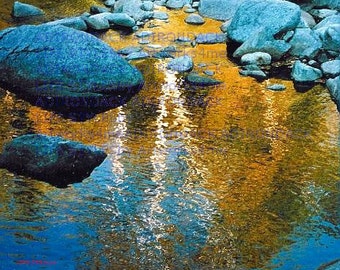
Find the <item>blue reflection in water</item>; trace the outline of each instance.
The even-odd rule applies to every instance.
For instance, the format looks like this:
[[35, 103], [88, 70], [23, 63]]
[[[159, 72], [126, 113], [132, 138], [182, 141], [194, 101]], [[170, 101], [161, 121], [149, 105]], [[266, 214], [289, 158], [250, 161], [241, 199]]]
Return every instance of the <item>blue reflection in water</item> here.
[[270, 265], [270, 269], [287, 270], [295, 269], [304, 270], [317, 269], [323, 264], [337, 260], [340, 258], [340, 241], [339, 237], [340, 233], [340, 225], [336, 226], [328, 222], [324, 221], [322, 217], [314, 217], [309, 220], [309, 222], [296, 228], [290, 237], [293, 243], [293, 244], [279, 252], [272, 260]]

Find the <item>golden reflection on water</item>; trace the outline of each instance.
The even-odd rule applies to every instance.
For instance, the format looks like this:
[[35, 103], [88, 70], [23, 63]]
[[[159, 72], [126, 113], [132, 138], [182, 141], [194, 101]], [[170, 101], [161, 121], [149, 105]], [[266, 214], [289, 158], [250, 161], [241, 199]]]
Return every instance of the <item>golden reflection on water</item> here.
[[[133, 62], [142, 70], [146, 81], [145, 87], [124, 106], [102, 113], [85, 122], [73, 122], [34, 106], [28, 106], [27, 117], [36, 133], [61, 136], [65, 138], [103, 147], [109, 154], [113, 172], [119, 181], [124, 181], [127, 163], [123, 156], [128, 153], [129, 163], [135, 166], [151, 163], [151, 172], [145, 172], [156, 185], [155, 195], [149, 198], [150, 211], [142, 218], [157, 235], [158, 248], [171, 252], [174, 246], [163, 239], [161, 233], [172, 228], [161, 228], [155, 217], [158, 212], [162, 210], [159, 204], [165, 195], [162, 180], [169, 169], [167, 164], [171, 151], [178, 149], [188, 152], [184, 158], [188, 166], [188, 172], [184, 187], [201, 186], [212, 193], [206, 196], [217, 204], [220, 216], [214, 220], [206, 245], [195, 259], [202, 264], [232, 268], [240, 264], [251, 268], [262, 267], [272, 255], [288, 242], [285, 237], [291, 232], [294, 224], [307, 217], [306, 205], [314, 205], [317, 209], [319, 201], [310, 195], [309, 189], [313, 187], [324, 192], [336, 192], [335, 185], [339, 178], [339, 153], [338, 149], [339, 127], [339, 115], [325, 88], [318, 86], [306, 93], [297, 93], [291, 81], [272, 79], [259, 83], [253, 79], [238, 75], [238, 68], [225, 57], [225, 44], [189, 46], [176, 44], [183, 54], [193, 55], [195, 66], [194, 70], [200, 72], [206, 69], [215, 71], [215, 77], [223, 81], [222, 85], [204, 89], [193, 89], [184, 85], [182, 76], [165, 70], [166, 60], [145, 60]], [[203, 27], [182, 24], [186, 15], [181, 11], [172, 11], [170, 15], [170, 23], [153, 21], [162, 27], [150, 28], [155, 32], [151, 44], [172, 45], [174, 36], [190, 36], [204, 32], [217, 32], [221, 23], [207, 19]], [[101, 38], [116, 49], [131, 45], [138, 45], [138, 40], [132, 35], [125, 36], [109, 30]], [[287, 89], [281, 92], [273, 92], [266, 89], [269, 83], [283, 83]], [[8, 108], [14, 105], [13, 95], [4, 96], [2, 103]], [[193, 102], [203, 96], [205, 103], [201, 106]], [[143, 249], [143, 239], [138, 239], [139, 249]], [[206, 62], [207, 67], [201, 68], [196, 64]], [[148, 45], [143, 45], [144, 49], [153, 52]]]

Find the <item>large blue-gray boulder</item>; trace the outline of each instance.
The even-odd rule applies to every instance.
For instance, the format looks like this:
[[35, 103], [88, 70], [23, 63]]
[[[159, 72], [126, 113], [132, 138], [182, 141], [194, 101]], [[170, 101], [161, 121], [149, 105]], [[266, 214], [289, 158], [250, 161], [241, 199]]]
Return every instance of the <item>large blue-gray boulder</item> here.
[[242, 3], [237, 10], [227, 30], [228, 36], [231, 40], [239, 43], [243, 43], [248, 39], [256, 32], [265, 27], [269, 34], [273, 35], [295, 29], [300, 22], [301, 16], [301, 11], [299, 6], [291, 2], [279, 0], [247, 0]]
[[76, 109], [96, 109], [100, 110], [114, 106], [111, 102], [115, 102], [137, 92], [143, 85], [144, 81], [141, 73], [115, 52], [111, 47], [92, 35], [63, 26], [38, 25], [40, 26], [25, 25], [19, 27], [6, 29], [0, 32], [0, 82], [24, 98], [36, 103], [36, 105], [53, 109], [63, 109], [67, 108]]
[[3, 151], [0, 156], [0, 167], [5, 168], [13, 172], [47, 182], [58, 187], [65, 187], [69, 184], [81, 181], [89, 176], [93, 170], [103, 162], [107, 155], [104, 151], [92, 146], [87, 146], [77, 142], [66, 140], [60, 137], [54, 137], [37, 134], [31, 134], [18, 137], [5, 145]]
[[294, 81], [297, 82], [313, 82], [318, 79], [322, 77], [322, 73], [321, 70], [318, 69], [305, 64], [298, 60], [294, 63], [292, 70], [291, 75]]
[[234, 15], [236, 11], [241, 4], [241, 3], [245, 1], [246, 0], [200, 0], [199, 9], [199, 11], [200, 15], [218, 20], [223, 20], [223, 21], [231, 19]]
[[283, 56], [292, 46], [283, 40], [276, 40], [270, 33], [266, 28], [263, 28], [258, 31], [252, 34], [252, 36], [247, 39], [242, 45], [237, 48], [233, 54], [233, 57], [240, 58], [244, 55], [250, 53], [261, 52], [268, 53], [273, 59], [277, 60], [283, 57]]
[[18, 1], [15, 1], [13, 5], [12, 12], [12, 16], [16, 18], [21, 18], [25, 17], [38, 16], [44, 15], [44, 12], [40, 9], [39, 8], [29, 4], [22, 3]]
[[338, 52], [340, 52], [340, 15], [334, 15], [325, 18], [312, 29], [315, 30], [315, 31], [319, 36], [322, 41], [324, 50], [328, 50]]
[[292, 46], [289, 52], [291, 55], [301, 57], [306, 57], [310, 59], [314, 58], [322, 47], [322, 43], [319, 37], [319, 35], [312, 30], [308, 28], [297, 28], [295, 31], [294, 35], [290, 41], [289, 40], [289, 44]]
[[335, 102], [337, 105], [338, 110], [340, 113], [340, 76], [337, 77], [333, 79], [329, 79], [326, 81], [326, 85], [330, 93], [332, 98]]
[[332, 61], [328, 61], [321, 64], [321, 68], [325, 76], [330, 77], [336, 77], [340, 75], [340, 60], [330, 60]]

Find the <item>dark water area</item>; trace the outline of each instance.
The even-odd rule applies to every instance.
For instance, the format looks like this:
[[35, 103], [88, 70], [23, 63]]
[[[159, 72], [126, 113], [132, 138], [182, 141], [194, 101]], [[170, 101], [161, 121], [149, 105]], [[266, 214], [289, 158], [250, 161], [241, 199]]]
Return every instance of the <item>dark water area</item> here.
[[[0, 269], [252, 269], [318, 269], [322, 264], [340, 259], [340, 187], [339, 114], [325, 86], [317, 85], [307, 92], [297, 92], [292, 81], [272, 78], [260, 83], [251, 78], [240, 76], [236, 65], [226, 58], [226, 44], [189, 46], [176, 44], [181, 50], [180, 54], [187, 53], [193, 57], [196, 71], [213, 70], [216, 78], [223, 81], [222, 85], [206, 88], [196, 88], [185, 84], [182, 76], [166, 70], [164, 60], [145, 60], [131, 62], [142, 71], [146, 81], [144, 88], [124, 105], [97, 115], [89, 120], [78, 122], [28, 103], [4, 89], [0, 89], [0, 146], [16, 136], [28, 133], [55, 135], [104, 148], [109, 157], [84, 181], [63, 189], [59, 189], [42, 182], [16, 175], [0, 169]], [[221, 23], [209, 20], [202, 26], [185, 25], [183, 11], [170, 11], [170, 23], [154, 21], [147, 24], [156, 23], [159, 27], [152, 28], [155, 34], [151, 44], [174, 45], [173, 37], [205, 32], [216, 32]], [[88, 10], [93, 1], [32, 1], [28, 2], [36, 5], [47, 11], [45, 20], [80, 14]], [[116, 49], [139, 44], [135, 37], [110, 30], [97, 36]], [[0, 7], [0, 28], [16, 25], [9, 15], [13, 1], [4, 0]], [[266, 85], [279, 82], [287, 87], [284, 92], [267, 91]], [[145, 45], [145, 50], [151, 51], [153, 47]], [[203, 62], [207, 67], [198, 67]]]

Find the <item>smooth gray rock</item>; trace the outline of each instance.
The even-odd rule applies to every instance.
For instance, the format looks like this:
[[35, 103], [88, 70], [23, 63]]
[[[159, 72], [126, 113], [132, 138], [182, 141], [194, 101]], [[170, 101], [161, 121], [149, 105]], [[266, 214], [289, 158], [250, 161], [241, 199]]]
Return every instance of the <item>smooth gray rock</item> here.
[[340, 60], [331, 60], [333, 61], [328, 61], [321, 64], [321, 69], [326, 76], [331, 77], [335, 77], [340, 75]]
[[183, 11], [186, 13], [195, 13], [197, 10], [194, 8], [191, 7], [186, 9]]
[[167, 68], [174, 71], [182, 72], [186, 72], [192, 70], [193, 66], [193, 62], [191, 57], [187, 55], [185, 55], [180, 57], [179, 57], [172, 60], [168, 63]]
[[66, 140], [60, 137], [54, 137], [38, 134], [22, 135], [14, 139], [5, 145], [2, 153], [0, 156], [0, 167], [5, 168], [13, 172], [47, 182], [58, 187], [67, 187], [68, 184], [79, 182], [88, 177], [94, 169], [102, 163], [107, 156], [105, 152], [93, 146], [87, 146], [78, 142]]
[[262, 29], [257, 32], [253, 34], [250, 38], [239, 47], [236, 50], [233, 54], [233, 57], [237, 58], [241, 58], [244, 54], [258, 52], [264, 52], [270, 54], [273, 59], [277, 60], [281, 58], [292, 46], [283, 40], [276, 40], [270, 33], [267, 29]]
[[12, 12], [12, 16], [16, 18], [28, 17], [33, 16], [39, 16], [44, 15], [44, 12], [40, 9], [39, 8], [29, 4], [22, 3], [18, 1], [15, 1], [13, 5]]
[[72, 108], [79, 109], [100, 109], [107, 106], [99, 102], [113, 98], [121, 97], [121, 99], [140, 89], [143, 85], [144, 81], [141, 73], [121, 57], [109, 46], [93, 35], [63, 26], [52, 26], [43, 24], [38, 26], [26, 25], [15, 28], [10, 28], [0, 32], [0, 81], [8, 85], [9, 89], [40, 106], [61, 109]]
[[95, 30], [106, 30], [110, 28], [110, 24], [108, 19], [107, 18], [107, 14], [105, 13], [101, 13], [99, 14], [93, 15], [85, 19], [86, 22], [88, 26], [89, 27]]
[[313, 28], [316, 24], [316, 23], [312, 15], [311, 15], [305, 11], [301, 10], [301, 20], [299, 25], [297, 26], [300, 27], [304, 27]]
[[243, 66], [241, 70], [239, 70], [239, 73], [244, 76], [249, 76], [254, 78], [258, 80], [264, 80], [268, 77], [267, 76], [257, 65], [245, 65], [247, 66]]
[[266, 28], [267, 34], [270, 35], [274, 35], [278, 33], [282, 33], [296, 28], [300, 21], [301, 11], [299, 6], [290, 2], [278, 0], [248, 0], [243, 2], [237, 10], [228, 28], [228, 37], [233, 41], [243, 43], [251, 37], [262, 28]]
[[318, 69], [307, 65], [298, 60], [294, 63], [292, 70], [291, 75], [294, 81], [299, 82], [313, 82], [318, 79], [322, 77], [322, 72]]
[[274, 91], [282, 91], [286, 89], [285, 85], [281, 84], [272, 84], [270, 85], [269, 86], [268, 84], [267, 89]]
[[312, 0], [312, 4], [313, 4], [318, 7], [326, 7], [334, 9], [336, 9], [340, 10], [340, 0]]
[[105, 13], [105, 18], [110, 22], [108, 23], [120, 26], [132, 28], [133, 27], [137, 24], [136, 23], [134, 19], [128, 15], [124, 13]]
[[185, 20], [186, 23], [196, 25], [201, 25], [205, 23], [205, 21], [200, 15], [196, 14], [190, 14]]
[[185, 4], [185, 1], [181, 0], [168, 0], [166, 3], [166, 7], [172, 9], [182, 9]]
[[245, 0], [200, 0], [199, 9], [199, 14], [203, 16], [218, 20], [220, 20], [224, 21], [232, 18], [239, 7]]
[[145, 11], [141, 9], [142, 4], [142, 0], [117, 0], [114, 6], [114, 13], [124, 13], [128, 15], [134, 19], [136, 21], [144, 21], [144, 20], [152, 18], [153, 14], [153, 12], [149, 11]]
[[149, 54], [148, 53], [143, 51], [138, 51], [140, 52], [133, 52], [129, 54], [126, 58], [126, 60], [137, 60], [144, 59], [149, 57]]
[[152, 11], [154, 9], [154, 5], [152, 1], [144, 1], [141, 6], [141, 9], [145, 11]]
[[153, 19], [164, 20], [165, 20], [169, 19], [169, 15], [165, 12], [159, 11], [155, 11], [153, 14]]
[[261, 52], [254, 52], [256, 53], [251, 53], [243, 55], [241, 58], [241, 64], [244, 65], [267, 65], [271, 64], [271, 55], [267, 53]]
[[218, 80], [206, 76], [202, 76], [194, 72], [190, 72], [185, 78], [185, 81], [192, 85], [199, 86], [211, 86], [221, 84], [222, 82]]
[[[340, 76], [337, 77], [333, 79], [329, 79], [326, 81], [326, 85], [330, 93], [332, 98], [335, 102], [337, 105], [338, 110], [340, 113]], [[339, 266], [339, 261], [338, 264]]]
[[198, 34], [196, 37], [195, 41], [199, 44], [212, 44], [221, 43], [225, 43], [227, 39], [227, 36], [223, 33], [207, 33], [205, 34]]
[[117, 53], [125, 55], [128, 55], [135, 52], [139, 52], [142, 51], [142, 47], [138, 46], [129, 46], [124, 48], [123, 48], [117, 51]]
[[301, 58], [306, 57], [310, 59], [314, 58], [322, 47], [322, 43], [320, 37], [319, 39], [319, 35], [312, 30], [308, 28], [297, 28], [294, 35], [290, 41], [288, 42], [291, 46], [291, 48], [289, 52], [291, 55], [301, 57]]
[[75, 30], [86, 31], [87, 29], [87, 25], [82, 17], [72, 17], [70, 18], [66, 18], [46, 23], [46, 25], [50, 25], [52, 26], [57, 25], [61, 25], [72, 28], [77, 29]]

